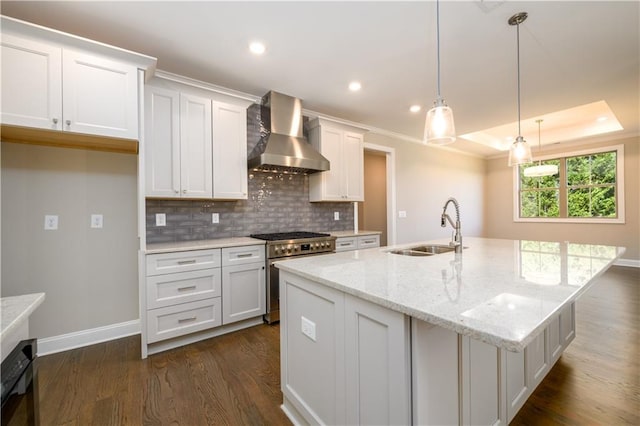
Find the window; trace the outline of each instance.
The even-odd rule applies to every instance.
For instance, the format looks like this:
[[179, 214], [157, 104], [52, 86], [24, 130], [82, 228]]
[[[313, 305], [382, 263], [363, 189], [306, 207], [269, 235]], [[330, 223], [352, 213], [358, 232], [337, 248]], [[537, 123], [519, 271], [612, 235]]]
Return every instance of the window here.
[[594, 150], [569, 153], [559, 158], [540, 158], [543, 164], [555, 164], [560, 171], [555, 176], [533, 177], [524, 177], [524, 169], [532, 164], [518, 166], [514, 173], [518, 197], [515, 197], [514, 209], [516, 221], [555, 222], [623, 223], [624, 223], [623, 156], [623, 144]]

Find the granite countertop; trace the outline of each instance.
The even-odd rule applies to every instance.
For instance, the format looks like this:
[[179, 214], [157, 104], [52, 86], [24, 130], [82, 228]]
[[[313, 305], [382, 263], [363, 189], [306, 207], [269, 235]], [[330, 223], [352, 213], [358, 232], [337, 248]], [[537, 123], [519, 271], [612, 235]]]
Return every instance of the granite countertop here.
[[351, 230], [349, 231], [333, 231], [327, 232], [331, 234], [330, 235], [338, 237], [338, 238], [343, 237], [365, 236], [366, 235], [379, 235], [382, 233], [379, 231], [375, 231], [361, 230], [355, 231]]
[[0, 340], [2, 340], [14, 330], [27, 321], [32, 312], [45, 300], [45, 293], [34, 293], [19, 296], [3, 297], [0, 299], [1, 321]]
[[244, 246], [251, 245], [264, 245], [265, 241], [248, 237], [235, 237], [233, 238], [221, 238], [217, 239], [175, 242], [148, 244], [145, 253], [150, 254], [184, 251], [209, 249]]
[[[411, 247], [420, 243], [353, 251], [276, 262], [277, 267], [391, 309], [511, 351], [521, 351], [548, 325], [552, 317], [587, 290], [597, 276], [606, 270], [626, 250], [622, 247], [554, 242], [465, 238], [463, 254], [457, 255], [452, 252], [423, 257], [406, 256], [389, 253], [392, 249]], [[449, 240], [436, 240], [427, 243], [447, 244]]]

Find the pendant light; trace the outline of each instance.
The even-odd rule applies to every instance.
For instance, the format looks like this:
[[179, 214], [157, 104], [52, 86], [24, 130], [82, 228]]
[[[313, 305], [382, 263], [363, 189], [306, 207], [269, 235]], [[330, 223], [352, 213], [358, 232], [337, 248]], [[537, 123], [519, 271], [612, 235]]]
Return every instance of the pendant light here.
[[436, 4], [437, 54], [437, 98], [434, 102], [434, 107], [428, 111], [426, 118], [425, 126], [424, 139], [426, 143], [440, 145], [444, 145], [452, 143], [456, 140], [453, 112], [442, 97], [440, 90], [440, 48], [439, 25], [439, 0], [437, 0]]
[[[554, 175], [558, 173], [558, 166], [550, 164], [542, 165], [540, 158], [538, 161], [538, 165], [526, 168], [523, 173], [527, 177], [539, 177], [550, 176]], [[543, 119], [539, 119], [535, 121], [538, 123], [538, 137], [539, 153], [541, 152], [541, 148], [540, 125]]]
[[510, 147], [508, 164], [511, 166], [515, 166], [520, 164], [524, 164], [532, 162], [532, 158], [531, 149], [528, 143], [524, 139], [521, 134], [520, 111], [520, 50], [519, 25], [527, 19], [528, 15], [526, 12], [521, 12], [512, 16], [508, 21], [509, 25], [515, 25], [517, 29], [517, 95], [518, 117], [518, 136]]

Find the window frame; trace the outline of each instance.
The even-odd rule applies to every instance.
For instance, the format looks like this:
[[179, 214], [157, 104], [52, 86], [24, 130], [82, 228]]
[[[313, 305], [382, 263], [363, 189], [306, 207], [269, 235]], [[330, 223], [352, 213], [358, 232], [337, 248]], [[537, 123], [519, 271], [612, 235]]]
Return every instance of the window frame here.
[[[624, 179], [624, 144], [620, 144], [594, 148], [547, 155], [536, 157], [534, 163], [540, 160], [547, 160], [560, 159], [562, 168], [566, 167], [566, 159], [571, 157], [595, 154], [616, 151], [616, 204], [617, 218], [595, 218], [591, 217], [587, 218], [565, 217], [554, 218], [544, 217], [526, 218], [520, 217], [520, 184], [519, 167], [515, 166], [512, 171], [514, 192], [513, 201], [513, 221], [523, 223], [567, 223], [600, 224], [625, 224], [625, 202]], [[560, 182], [559, 190], [560, 192], [561, 202], [567, 203], [567, 187], [566, 182]], [[559, 206], [562, 213], [564, 206]]]

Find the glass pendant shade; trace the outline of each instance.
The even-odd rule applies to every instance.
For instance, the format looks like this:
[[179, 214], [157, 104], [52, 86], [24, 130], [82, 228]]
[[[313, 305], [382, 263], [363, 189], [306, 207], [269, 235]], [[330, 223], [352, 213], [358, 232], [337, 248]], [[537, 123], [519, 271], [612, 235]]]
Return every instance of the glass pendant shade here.
[[530, 145], [526, 142], [522, 136], [518, 136], [511, 146], [509, 154], [508, 166], [513, 166], [530, 163], [532, 162], [532, 155]]
[[526, 168], [523, 173], [527, 177], [539, 177], [550, 176], [554, 175], [558, 173], [558, 165], [551, 165], [547, 164], [547, 165], [538, 164], [538, 165]]
[[453, 111], [446, 104], [443, 99], [439, 99], [434, 103], [434, 107], [428, 111], [426, 118], [424, 138], [426, 143], [440, 145], [446, 145], [454, 142], [456, 139]]

